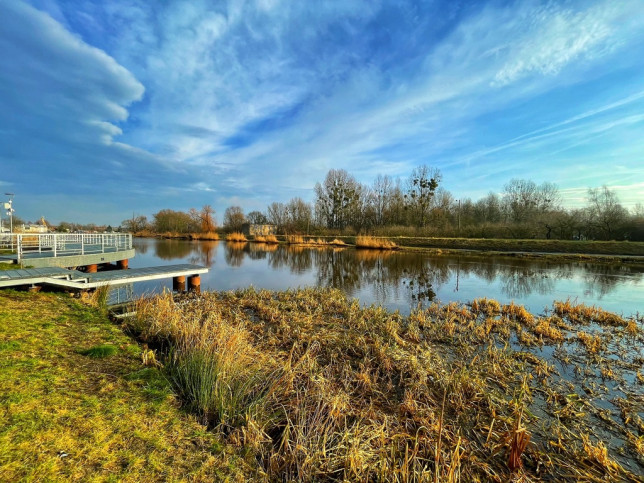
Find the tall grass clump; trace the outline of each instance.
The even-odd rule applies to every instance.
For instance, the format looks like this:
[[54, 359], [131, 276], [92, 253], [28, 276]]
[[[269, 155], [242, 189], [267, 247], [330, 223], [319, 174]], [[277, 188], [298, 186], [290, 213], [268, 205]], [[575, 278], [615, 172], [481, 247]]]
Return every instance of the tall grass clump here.
[[278, 240], [275, 235], [257, 235], [259, 236], [255, 236], [254, 241], [258, 243], [274, 244], [278, 244]]
[[239, 232], [231, 232], [233, 233], [229, 233], [226, 237], [226, 241], [235, 242], [244, 242], [248, 241], [244, 234]]
[[205, 233], [193, 233], [189, 235], [190, 239], [195, 240], [217, 241], [220, 239], [219, 234], [216, 232], [207, 232]]
[[398, 248], [397, 244], [390, 240], [383, 238], [378, 238], [370, 236], [357, 236], [356, 239], [356, 248], [363, 249], [369, 249], [390, 250]]
[[287, 235], [286, 238], [286, 243], [289, 244], [295, 244], [293, 245], [301, 244], [305, 244], [305, 240], [303, 236], [299, 235]]

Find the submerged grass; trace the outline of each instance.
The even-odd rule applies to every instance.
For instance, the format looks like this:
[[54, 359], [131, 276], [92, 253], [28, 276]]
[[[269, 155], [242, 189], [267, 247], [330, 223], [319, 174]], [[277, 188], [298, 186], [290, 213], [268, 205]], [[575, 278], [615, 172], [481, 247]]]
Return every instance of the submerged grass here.
[[[491, 299], [476, 299], [469, 306], [455, 303], [414, 310], [407, 318], [378, 307], [364, 308], [337, 290], [309, 289], [281, 292], [248, 289], [235, 292], [202, 294], [174, 298], [169, 294], [138, 302], [136, 319], [129, 321], [130, 329], [155, 349], [173, 386], [189, 408], [222, 439], [258, 464], [263, 479], [270, 481], [590, 481], [608, 480], [637, 481], [644, 467], [641, 456], [643, 424], [639, 418], [643, 397], [639, 382], [641, 361], [631, 347], [643, 347], [642, 320], [621, 321], [603, 311], [569, 303], [556, 304], [554, 313], [537, 316], [514, 304], [502, 305]], [[607, 400], [613, 400], [613, 409], [606, 411]]]

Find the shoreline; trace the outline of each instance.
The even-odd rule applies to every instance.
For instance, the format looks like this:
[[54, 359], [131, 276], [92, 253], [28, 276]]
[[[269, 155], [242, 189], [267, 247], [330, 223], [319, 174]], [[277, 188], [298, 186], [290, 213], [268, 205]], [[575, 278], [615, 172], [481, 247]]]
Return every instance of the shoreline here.
[[[490, 256], [500, 256], [514, 258], [539, 259], [586, 262], [644, 264], [644, 242], [623, 242], [543, 240], [443, 238], [411, 237], [374, 237], [392, 241], [397, 244], [397, 251], [425, 252], [435, 255], [447, 254], [451, 255]], [[200, 241], [225, 241], [223, 237], [216, 239], [207, 239], [192, 235], [147, 234], [143, 235], [133, 234], [137, 238], [155, 238], [171, 240]], [[346, 243], [346, 248], [355, 248], [356, 236], [310, 236], [310, 238], [334, 240], [338, 239]], [[279, 245], [287, 245], [285, 235], [278, 235]], [[546, 250], [549, 245], [554, 250]], [[249, 238], [248, 242], [252, 243], [255, 241]]]

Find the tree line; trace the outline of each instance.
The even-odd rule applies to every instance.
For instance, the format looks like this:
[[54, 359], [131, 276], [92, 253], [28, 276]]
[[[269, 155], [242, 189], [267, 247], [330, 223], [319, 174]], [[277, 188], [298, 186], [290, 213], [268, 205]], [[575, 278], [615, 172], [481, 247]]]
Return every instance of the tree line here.
[[[263, 212], [256, 210], [245, 214], [240, 206], [230, 206], [224, 211], [223, 231], [241, 231], [243, 223], [274, 224], [280, 234], [352, 234], [365, 233], [383, 236], [453, 236], [487, 238], [541, 238], [607, 240], [644, 240], [644, 207], [639, 203], [631, 212], [621, 204], [616, 193], [605, 186], [587, 189], [586, 205], [580, 208], [563, 208], [558, 187], [553, 183], [545, 182], [540, 184], [524, 179], [513, 179], [506, 183], [500, 193], [491, 192], [479, 200], [468, 198], [457, 199], [442, 186], [442, 175], [438, 169], [423, 164], [414, 169], [407, 179], [378, 175], [371, 184], [362, 184], [345, 169], [331, 169], [323, 180], [314, 186], [315, 200], [310, 203], [297, 196], [285, 203], [273, 201]], [[191, 209], [188, 213], [166, 209], [155, 214], [150, 222], [142, 215], [122, 222], [127, 231], [139, 232], [146, 229], [158, 232], [190, 233], [216, 230], [214, 210], [208, 204], [200, 210]]]

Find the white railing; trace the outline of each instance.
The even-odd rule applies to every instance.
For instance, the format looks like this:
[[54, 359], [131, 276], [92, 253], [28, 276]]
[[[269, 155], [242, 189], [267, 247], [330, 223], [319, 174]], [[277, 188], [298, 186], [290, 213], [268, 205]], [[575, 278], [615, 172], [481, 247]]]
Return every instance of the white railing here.
[[26, 258], [48, 256], [58, 257], [122, 251], [132, 249], [132, 235], [128, 233], [88, 234], [51, 234], [0, 234], [0, 249], [7, 249], [16, 253], [19, 262]]

